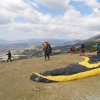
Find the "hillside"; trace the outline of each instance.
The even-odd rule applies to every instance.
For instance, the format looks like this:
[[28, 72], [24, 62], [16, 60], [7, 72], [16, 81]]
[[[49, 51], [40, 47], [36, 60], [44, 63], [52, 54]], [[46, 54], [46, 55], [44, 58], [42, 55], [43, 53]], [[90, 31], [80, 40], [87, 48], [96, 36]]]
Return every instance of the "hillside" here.
[[[44, 53], [44, 51], [41, 45], [37, 45], [29, 46], [22, 43], [22, 45], [18, 43], [19, 44], [15, 44], [18, 45], [18, 49], [17, 47], [16, 49], [17, 46], [13, 47], [15, 48], [10, 48], [12, 45], [13, 44], [9, 44], [10, 46], [4, 48], [6, 48], [5, 50], [2, 45], [1, 48], [3, 49], [0, 49], [0, 62], [4, 62], [7, 58], [7, 55], [6, 54], [9, 49], [7, 48], [9, 47], [11, 52], [12, 52], [12, 57], [14, 60], [18, 60], [32, 58], [43, 57]], [[52, 45], [52, 51], [51, 55], [56, 55], [69, 53], [70, 51], [70, 49], [72, 45], [71, 44], [69, 45], [59, 46], [53, 47]], [[96, 49], [98, 42], [94, 41], [93, 43], [93, 41], [89, 43], [85, 42], [84, 41], [85, 47], [85, 51], [88, 52], [94, 52]], [[74, 44], [76, 47], [76, 53], [79, 53], [80, 49], [81, 42], [80, 44], [80, 42], [76, 44]], [[92, 39], [93, 40], [95, 39], [92, 37], [90, 40]], [[86, 41], [88, 41], [87, 39]], [[29, 47], [26, 47], [27, 46]]]
[[[98, 43], [93, 43], [89, 44], [85, 44], [85, 51], [88, 52], [94, 52], [98, 49], [97, 48]], [[80, 47], [76, 48], [75, 52], [78, 53], [80, 52]]]
[[[83, 42], [87, 45], [90, 44], [92, 44], [100, 42], [100, 34], [96, 35], [87, 39], [82, 41]], [[82, 42], [78, 42], [77, 44], [76, 42], [76, 45], [80, 45], [81, 43]]]
[[5, 63], [7, 62], [0, 64], [0, 100], [100, 100], [100, 88], [99, 90], [100, 84], [100, 75], [95, 76], [81, 79], [77, 80], [70, 81], [66, 82], [46, 83], [40, 83], [33, 81], [29, 79], [31, 74], [34, 72], [43, 72], [48, 70], [52, 70], [58, 68], [65, 67], [70, 64], [73, 63], [77, 63], [83, 60], [83, 58], [77, 54], [74, 55], [68, 54], [64, 55], [61, 55], [51, 56], [51, 60], [47, 61], [44, 61], [44, 57], [27, 59], [28, 60], [19, 60], [11, 62]]
[[[44, 54], [44, 52], [41, 44], [45, 42], [44, 41], [47, 39], [31, 39], [27, 40], [23, 40], [13, 41], [9, 41], [1, 43], [0, 44], [0, 62], [4, 62], [7, 58], [6, 54], [9, 49], [12, 53], [12, 57], [14, 60], [18, 60], [32, 58], [42, 57]], [[71, 41], [73, 40], [68, 41], [70, 40], [56, 39], [48, 39], [48, 40], [52, 47], [52, 55], [56, 55], [69, 53], [70, 51], [71, 46], [74, 45], [76, 46], [76, 53], [78, 53], [80, 49], [81, 42], [80, 41], [82, 40], [75, 40]], [[85, 50], [87, 51], [85, 52], [94, 52], [96, 49], [96, 47], [100, 39], [100, 34], [98, 35], [97, 35], [88, 39], [83, 41], [86, 46]]]
[[85, 44], [85, 51], [88, 52], [92, 52], [96, 51], [98, 43], [100, 42], [100, 34], [96, 35], [90, 38], [77, 43], [74, 45], [78, 48], [76, 48], [76, 52], [77, 54], [80, 50], [80, 46], [82, 42]]
[[100, 34], [96, 35], [95, 36], [88, 39], [83, 42], [87, 43], [91, 43], [100, 42]]

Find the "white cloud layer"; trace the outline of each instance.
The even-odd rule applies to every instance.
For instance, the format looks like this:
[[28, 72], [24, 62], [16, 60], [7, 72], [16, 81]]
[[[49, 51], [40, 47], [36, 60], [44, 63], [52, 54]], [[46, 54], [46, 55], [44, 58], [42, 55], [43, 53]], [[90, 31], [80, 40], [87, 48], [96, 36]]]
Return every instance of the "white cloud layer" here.
[[96, 1], [98, 0], [72, 0], [78, 2], [83, 2], [87, 5], [92, 6], [90, 7], [94, 8], [97, 7], [95, 8], [100, 8], [100, 4]]
[[58, 9], [62, 10], [60, 9], [65, 9], [70, 8], [69, 4], [70, 0], [61, 0], [63, 1], [59, 0], [35, 0], [35, 1], [40, 3], [45, 6], [51, 8]]
[[[69, 4], [70, 0], [35, 0], [32, 2], [28, 0], [0, 0], [0, 28], [11, 30], [18, 30], [21, 34], [21, 32], [35, 34], [36, 36], [36, 34], [52, 38], [58, 38], [79, 39], [83, 39], [88, 38], [99, 33], [100, 33], [100, 12], [99, 7], [100, 9], [100, 3], [97, 2], [97, 0], [74, 0], [72, 1], [79, 2], [83, 2], [84, 4], [89, 6], [93, 10], [91, 14], [83, 16], [80, 12], [75, 10], [75, 8], [70, 5]], [[44, 6], [54, 9], [60, 9], [58, 10], [66, 9], [66, 12], [62, 15], [58, 16], [54, 16], [50, 14], [44, 14], [41, 12], [40, 12], [37, 10], [39, 7], [38, 3], [40, 3]], [[17, 19], [18, 17], [22, 17], [25, 21], [26, 22], [19, 22], [15, 21], [16, 17]]]

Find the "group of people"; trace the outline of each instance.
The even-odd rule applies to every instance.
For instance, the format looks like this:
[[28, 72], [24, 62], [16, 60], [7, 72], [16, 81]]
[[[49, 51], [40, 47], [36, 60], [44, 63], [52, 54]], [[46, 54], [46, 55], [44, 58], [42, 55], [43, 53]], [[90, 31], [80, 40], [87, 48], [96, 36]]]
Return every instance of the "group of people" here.
[[[82, 43], [80, 49], [80, 56], [84, 56], [85, 54], [85, 46], [83, 42]], [[75, 52], [76, 47], [74, 46], [72, 46], [71, 49], [71, 54], [74, 54]]]
[[[50, 56], [49, 56], [52, 51], [51, 45], [47, 42], [49, 41], [45, 41], [45, 43], [43, 45], [42, 43], [43, 49], [45, 52], [44, 56], [45, 54], [45, 61], [50, 60]], [[85, 54], [85, 46], [83, 42], [82, 43], [80, 49], [80, 56], [84, 56]], [[12, 62], [11, 57], [11, 52], [9, 50], [8, 53], [5, 55], [8, 55], [7, 63], [10, 59], [10, 62]], [[100, 58], [100, 42], [97, 46], [97, 56], [99, 56]], [[74, 54], [75, 52], [76, 47], [74, 46], [72, 46], [71, 49], [71, 54]]]
[[[46, 61], [48, 57], [48, 60], [50, 60], [50, 56], [49, 56], [52, 50], [51, 45], [47, 42], [49, 41], [45, 41], [45, 43], [43, 45], [42, 43], [43, 49], [45, 52], [45, 59]], [[5, 55], [8, 55], [8, 58], [6, 62], [10, 61], [11, 62], [12, 62], [11, 57], [12, 59], [11, 52], [9, 50], [8, 53]]]
[[[50, 59], [49, 53], [50, 54], [52, 50], [51, 45], [47, 42], [49, 41], [45, 41], [45, 44], [41, 44], [43, 45], [43, 50], [45, 50], [45, 60], [47, 60], [47, 57], [49, 61]], [[85, 56], [85, 46], [83, 42], [82, 43], [80, 49], [80, 56]], [[76, 47], [74, 46], [72, 46], [71, 49], [71, 54], [74, 54], [75, 52]], [[99, 44], [99, 46], [100, 46], [100, 45]]]
[[[47, 42], [49, 41], [45, 41], [45, 42], [46, 43], [42, 44], [44, 52], [45, 57], [45, 61], [50, 60], [50, 56], [49, 56], [52, 51], [51, 45]], [[80, 49], [80, 55], [85, 55], [85, 49], [84, 51], [85, 46], [83, 42]], [[11, 57], [11, 52], [9, 50], [8, 53], [5, 55], [8, 55], [7, 63], [10, 59], [10, 62], [12, 62]], [[71, 49], [71, 54], [74, 54], [75, 52], [76, 47], [74, 46], [72, 46]]]
[[[80, 56], [84, 56], [85, 54], [85, 46], [83, 42], [82, 43], [80, 49]], [[97, 56], [100, 57], [100, 44], [99, 42], [96, 49], [97, 53]], [[76, 47], [74, 46], [72, 46], [71, 49], [71, 54], [74, 54], [75, 52]]]

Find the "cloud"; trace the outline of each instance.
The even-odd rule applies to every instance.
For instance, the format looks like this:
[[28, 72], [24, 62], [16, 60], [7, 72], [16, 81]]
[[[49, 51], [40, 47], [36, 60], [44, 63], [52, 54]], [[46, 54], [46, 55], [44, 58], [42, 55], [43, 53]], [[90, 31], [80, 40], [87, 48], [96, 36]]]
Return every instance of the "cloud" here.
[[63, 9], [68, 9], [72, 7], [69, 5], [70, 0], [61, 0], [63, 1], [59, 0], [34, 0], [39, 3], [40, 3], [44, 6], [54, 9], [62, 10]]
[[[70, 0], [62, 0], [64, 1], [58, 0], [37, 0], [33, 1], [25, 0], [12, 0], [6, 1], [8, 0], [3, 0], [1, 4], [0, 2], [0, 28], [11, 30], [16, 30], [20, 32], [21, 34], [21, 32], [33, 34], [42, 35], [43, 37], [56, 38], [76, 39], [85, 39], [90, 37], [96, 34], [100, 33], [100, 16], [99, 3], [94, 0], [93, 1], [93, 2], [89, 0], [74, 0], [72, 1], [79, 2], [83, 2], [83, 4], [89, 5], [92, 9], [93, 7], [93, 11], [91, 14], [85, 15], [84, 16], [78, 11], [73, 7], [69, 5]], [[44, 14], [41, 12], [40, 12], [37, 10], [39, 6], [38, 3], [42, 3], [41, 4], [54, 9], [67, 9], [63, 15], [55, 16], [54, 16], [50, 14]], [[25, 21], [24, 23], [15, 21], [16, 18], [20, 18], [20, 17], [24, 19]]]
[[100, 8], [100, 3], [97, 2], [97, 0], [91, 0], [93, 1], [89, 0], [72, 0], [78, 2], [83, 2], [84, 4], [89, 6], [94, 9], [95, 8]]

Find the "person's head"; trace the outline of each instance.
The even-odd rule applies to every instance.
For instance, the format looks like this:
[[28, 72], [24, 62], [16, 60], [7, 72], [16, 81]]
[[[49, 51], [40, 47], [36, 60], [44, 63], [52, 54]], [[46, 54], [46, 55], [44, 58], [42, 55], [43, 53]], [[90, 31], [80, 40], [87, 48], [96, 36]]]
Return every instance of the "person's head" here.
[[48, 44], [48, 41], [47, 40], [44, 42]]

